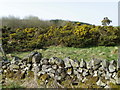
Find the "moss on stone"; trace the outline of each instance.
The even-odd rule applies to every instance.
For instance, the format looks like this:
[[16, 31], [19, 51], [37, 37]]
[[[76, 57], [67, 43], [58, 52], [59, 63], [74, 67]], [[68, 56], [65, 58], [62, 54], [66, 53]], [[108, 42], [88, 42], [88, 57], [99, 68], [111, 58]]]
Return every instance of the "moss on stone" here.
[[48, 88], [55, 88], [54, 85], [54, 79], [52, 78], [50, 78], [46, 86]]
[[63, 80], [61, 84], [66, 88], [72, 88], [72, 84], [71, 86], [72, 82], [72, 80], [65, 80], [64, 82]]
[[117, 73], [118, 77], [120, 77], [120, 69]]
[[32, 71], [28, 71], [27, 74], [28, 77], [34, 78], [34, 72]]
[[14, 76], [14, 72], [9, 70], [8, 70], [6, 74], [6, 77], [9, 78], [13, 78]]
[[43, 74], [40, 78], [41, 81], [45, 81], [49, 76], [48, 74]]
[[112, 83], [109, 83], [110, 88], [120, 88], [120, 85], [116, 85]]

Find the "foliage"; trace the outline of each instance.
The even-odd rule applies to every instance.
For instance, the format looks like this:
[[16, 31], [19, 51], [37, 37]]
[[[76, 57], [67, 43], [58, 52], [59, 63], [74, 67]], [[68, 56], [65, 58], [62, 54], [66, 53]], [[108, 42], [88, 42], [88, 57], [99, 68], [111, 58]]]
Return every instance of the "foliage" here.
[[[21, 28], [13, 29], [10, 27], [4, 26], [2, 29], [3, 34], [2, 35], [3, 47], [6, 52], [21, 51], [27, 51], [31, 50], [38, 49], [49, 46], [54, 45], [58, 46], [58, 45], [70, 47], [81, 47], [98, 46], [115, 46], [120, 44], [119, 42], [120, 40], [120, 29], [119, 27], [107, 26], [99, 26], [82, 24], [82, 26], [80, 23], [66, 22], [67, 23], [63, 26], [54, 25], [44, 28], [44, 29], [39, 27]], [[55, 21], [53, 22], [57, 22], [59, 21]]]
[[112, 21], [107, 18], [109, 17], [105, 17], [104, 20], [100, 21], [102, 22], [102, 25], [106, 26], [110, 24]]

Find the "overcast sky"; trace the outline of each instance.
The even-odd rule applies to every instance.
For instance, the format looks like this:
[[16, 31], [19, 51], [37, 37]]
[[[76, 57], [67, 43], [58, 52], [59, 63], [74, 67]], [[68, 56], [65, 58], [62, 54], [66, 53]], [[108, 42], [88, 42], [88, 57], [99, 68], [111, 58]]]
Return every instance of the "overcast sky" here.
[[14, 0], [1, 0], [0, 3], [0, 17], [12, 15], [15, 16], [22, 18], [26, 16], [32, 15], [33, 16], [37, 16], [41, 19], [45, 20], [56, 19], [61, 19], [66, 20], [77, 21], [84, 22], [97, 25], [101, 25], [101, 21], [104, 17], [108, 17], [112, 21], [111, 25], [113, 25], [117, 26], [118, 24], [118, 1], [120, 0], [18, 0], [20, 1]]

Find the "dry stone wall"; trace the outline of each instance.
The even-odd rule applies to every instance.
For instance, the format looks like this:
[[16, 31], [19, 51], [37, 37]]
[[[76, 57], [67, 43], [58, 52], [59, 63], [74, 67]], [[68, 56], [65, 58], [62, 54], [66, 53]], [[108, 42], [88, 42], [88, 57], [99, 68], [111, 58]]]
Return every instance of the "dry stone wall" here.
[[[15, 57], [14, 57], [12, 61], [1, 61], [0, 66], [2, 69], [0, 70], [0, 74], [3, 74], [3, 80], [1, 81], [4, 85], [5, 81], [5, 79], [10, 78], [18, 78], [19, 80], [24, 79], [28, 77], [34, 78], [34, 80], [42, 82], [45, 82], [43, 83], [46, 88], [52, 88], [50, 87], [56, 88], [67, 88], [72, 87], [70, 88], [75, 88], [75, 86], [81, 88], [79, 87], [86, 88], [97, 88], [95, 87], [102, 88], [111, 88], [109, 84], [111, 83], [115, 85], [120, 85], [120, 76], [118, 68], [117, 61], [113, 60], [112, 61], [102, 60], [97, 59], [93, 58], [92, 60], [88, 61], [86, 61], [82, 59], [81, 59], [80, 63], [78, 60], [73, 60], [68, 57], [62, 60], [62, 59], [55, 57], [49, 58], [51, 59], [46, 58], [42, 58], [42, 57], [41, 53], [36, 52], [32, 52], [32, 53], [22, 59]], [[55, 86], [52, 85], [50, 86], [50, 81], [53, 80]], [[40, 84], [39, 83], [39, 87], [41, 87], [44, 85]], [[84, 83], [84, 87], [79, 85], [83, 85]], [[65, 85], [68, 84], [70, 85]], [[68, 82], [69, 81], [71, 82]]]

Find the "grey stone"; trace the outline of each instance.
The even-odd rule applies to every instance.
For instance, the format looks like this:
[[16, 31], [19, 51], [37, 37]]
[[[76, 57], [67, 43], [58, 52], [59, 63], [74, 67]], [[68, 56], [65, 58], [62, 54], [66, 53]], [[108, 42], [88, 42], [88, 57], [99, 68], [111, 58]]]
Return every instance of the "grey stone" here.
[[31, 52], [31, 53], [23, 58], [22, 61], [32, 62], [32, 57], [36, 54], [38, 53], [36, 52]]
[[64, 72], [60, 73], [61, 78], [65, 78], [66, 77], [66, 73], [63, 71]]
[[93, 70], [98, 70], [100, 67], [100, 65], [94, 65], [93, 68]]
[[89, 73], [87, 69], [84, 69], [83, 74], [82, 74], [84, 77], [89, 75]]
[[54, 72], [56, 71], [51, 68], [50, 68], [46, 70], [50, 73], [56, 73]]
[[1, 69], [7, 69], [7, 66], [5, 65], [1, 67], [3, 68]]
[[75, 75], [79, 74], [78, 73], [77, 69], [73, 69], [74, 76]]
[[40, 71], [36, 74], [39, 76], [40, 76], [46, 73], [47, 72], [41, 71]]
[[75, 68], [79, 67], [79, 63], [78, 60], [75, 60], [69, 59], [71, 64], [73, 68]]
[[105, 79], [108, 80], [111, 78], [112, 74], [112, 73], [109, 72], [107, 71], [106, 70]]
[[53, 57], [49, 59], [49, 63], [51, 64], [55, 64], [59, 66], [64, 66], [64, 61], [63, 60], [56, 57]]
[[101, 65], [103, 68], [104, 69], [108, 68], [109, 64], [108, 60], [102, 60]]
[[111, 87], [107, 85], [103, 88], [109, 88]]
[[17, 69], [19, 69], [19, 67], [20, 66], [16, 65], [12, 64], [14, 65], [10, 65], [10, 70]]
[[71, 75], [73, 73], [73, 69], [71, 68], [70, 67], [67, 71], [67, 74]]
[[109, 72], [115, 72], [116, 71], [116, 67], [114, 65], [110, 64], [109, 67]]
[[79, 81], [82, 81], [83, 79], [81, 74], [77, 74], [77, 77]]
[[101, 60], [94, 58], [91, 60], [92, 65], [95, 66], [96, 65], [100, 65], [101, 61]]
[[27, 64], [28, 67], [31, 67], [31, 64]]
[[48, 65], [50, 63], [48, 61], [50, 60], [46, 58], [42, 58], [40, 62], [42, 66], [43, 65]]
[[89, 70], [89, 74], [93, 76], [94, 71], [93, 70]]
[[50, 65], [51, 64], [55, 64], [56, 60], [54, 59], [57, 57], [51, 57], [49, 60]]
[[114, 84], [116, 84], [116, 80], [111, 78], [110, 77], [110, 82]]
[[84, 72], [83, 71], [83, 68], [80, 68], [80, 67], [76, 70], [80, 73]]
[[86, 64], [87, 69], [92, 69], [92, 65], [91, 61], [87, 61]]
[[114, 78], [116, 82], [117, 85], [120, 85], [120, 76], [117, 74]]
[[18, 64], [20, 59], [21, 58], [15, 57], [14, 56], [11, 62], [11, 64]]
[[57, 65], [52, 65], [52, 67], [55, 71], [58, 67]]
[[104, 73], [106, 73], [102, 70], [98, 70], [98, 76], [100, 76]]
[[62, 68], [58, 68], [57, 71], [58, 73], [62, 73]]
[[120, 57], [117, 62], [117, 69], [120, 70]]
[[97, 70], [100, 66], [101, 60], [93, 58], [91, 61], [92, 66], [94, 70]]
[[105, 83], [101, 81], [100, 77], [99, 80], [95, 83], [99, 86], [104, 87], [107, 85]]
[[39, 63], [42, 57], [43, 56], [39, 53], [35, 54], [32, 58], [32, 62], [35, 63]]
[[94, 71], [93, 77], [94, 77], [98, 76], [98, 71]]
[[27, 71], [29, 70], [29, 67], [26, 67], [22, 70]]
[[49, 71], [47, 69], [52, 67], [50, 66], [52, 65], [42, 65], [42, 71]]
[[53, 73], [48, 73], [50, 72], [46, 73], [52, 78], [56, 77], [55, 76], [55, 74]]
[[82, 81], [82, 83], [83, 83], [88, 80], [85, 76]]
[[26, 67], [26, 65], [21, 65], [20, 68], [22, 69]]
[[80, 67], [82, 68], [86, 68], [86, 63], [82, 58], [80, 62]]
[[111, 63], [109, 64], [116, 66], [117, 66], [117, 62], [114, 60], [113, 60], [109, 62]]
[[61, 76], [57, 76], [56, 74], [55, 79], [57, 80], [61, 80], [63, 78]]
[[112, 79], [113, 77], [114, 79], [117, 74], [115, 71], [112, 75]]
[[68, 57], [64, 59], [63, 59], [65, 64], [65, 68], [68, 68], [72, 66], [69, 59], [71, 58]]

